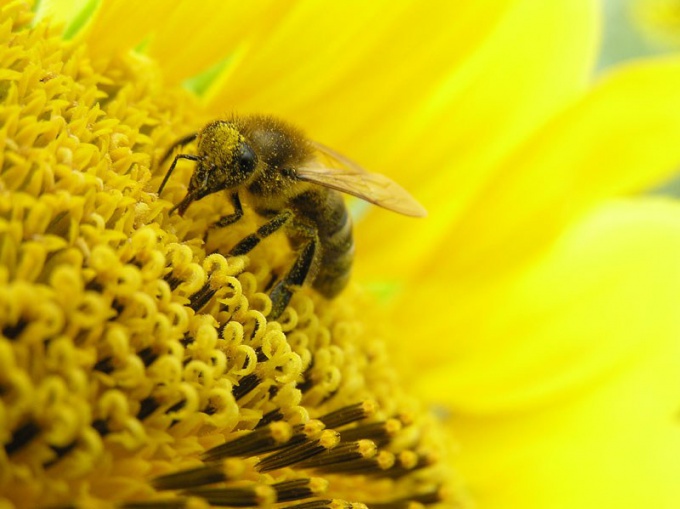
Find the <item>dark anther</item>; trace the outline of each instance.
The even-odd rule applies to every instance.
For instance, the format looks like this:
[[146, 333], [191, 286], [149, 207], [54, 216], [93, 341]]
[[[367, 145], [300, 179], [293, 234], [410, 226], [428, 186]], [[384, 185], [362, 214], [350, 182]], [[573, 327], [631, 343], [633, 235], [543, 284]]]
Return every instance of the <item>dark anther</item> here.
[[197, 312], [207, 304], [217, 291], [210, 287], [210, 285], [206, 284], [199, 290], [191, 296], [189, 305], [193, 310]]
[[334, 503], [334, 501], [329, 499], [325, 499], [323, 500], [319, 500], [286, 506], [280, 509], [329, 509], [332, 507], [338, 507]]
[[188, 507], [188, 499], [174, 498], [167, 500], [156, 500], [132, 502], [126, 502], [119, 506], [122, 509], [184, 509]]
[[64, 447], [60, 447], [52, 445], [49, 447], [56, 453], [56, 457], [49, 461], [43, 464], [44, 468], [48, 468], [55, 464], [76, 447], [77, 443], [78, 442], [74, 441]]
[[161, 490], [176, 489], [185, 489], [198, 486], [220, 482], [227, 480], [226, 476], [222, 470], [213, 466], [203, 466], [199, 467], [161, 476], [153, 480], [153, 484], [156, 488]]
[[315, 495], [310, 487], [310, 479], [296, 479], [282, 482], [272, 485], [272, 487], [276, 490], [277, 496], [277, 502], [286, 502], [308, 498]]
[[318, 418], [321, 421], [329, 428], [337, 428], [351, 423], [357, 421], [365, 419], [373, 414], [376, 409], [376, 405], [370, 401], [366, 401], [346, 406], [323, 416]]
[[41, 430], [36, 423], [30, 421], [15, 430], [9, 443], [5, 444], [5, 450], [8, 455], [10, 455], [18, 451], [30, 443], [33, 439], [37, 437]]
[[232, 388], [232, 393], [235, 399], [238, 400], [246, 395], [253, 390], [260, 384], [261, 380], [255, 373], [244, 376], [239, 382], [239, 385]]
[[103, 419], [98, 419], [94, 421], [93, 421], [91, 425], [93, 429], [95, 429], [99, 434], [99, 435], [103, 437], [109, 434], [110, 432], [107, 421]]
[[141, 404], [140, 409], [137, 415], [137, 419], [142, 420], [146, 418], [154, 412], [160, 405], [154, 398], [150, 396], [142, 400], [140, 403]]
[[21, 334], [28, 324], [28, 322], [22, 318], [20, 318], [15, 325], [9, 325], [5, 326], [2, 330], [3, 335], [9, 339], [13, 340], [17, 338]]
[[[122, 303], [116, 298], [114, 298], [111, 304], [111, 307], [116, 311], [117, 315], [121, 314], [125, 307], [126, 306]], [[112, 317], [108, 320], [112, 321], [117, 317]]]
[[192, 336], [187, 333], [186, 332], [184, 336], [180, 341], [180, 343], [185, 347], [194, 342], [195, 340]]
[[113, 359], [111, 356], [107, 356], [96, 363], [93, 368], [94, 370], [99, 371], [106, 374], [110, 374], [114, 370]]
[[246, 433], [230, 441], [215, 447], [205, 452], [203, 456], [204, 460], [211, 461], [220, 460], [229, 457], [244, 457], [263, 454], [264, 453], [279, 449], [290, 443], [292, 436], [292, 429], [287, 423], [275, 423], [270, 426], [260, 428]]
[[171, 272], [164, 276], [164, 279], [168, 284], [171, 290], [173, 291], [182, 283], [182, 279], [173, 276]]
[[256, 429], [267, 425], [273, 422], [283, 420], [284, 417], [280, 410], [281, 409], [275, 409], [265, 414], [264, 414], [256, 426]]
[[259, 362], [264, 362], [268, 360], [268, 358], [263, 352], [261, 348], [257, 348], [255, 351], [256, 353], [258, 363]]
[[249, 507], [256, 507], [262, 505], [259, 499], [259, 493], [252, 487], [236, 487], [232, 488], [196, 488], [187, 490], [185, 494], [196, 496], [205, 499], [205, 501], [214, 506]]
[[137, 352], [137, 356], [141, 359], [145, 366], [148, 367], [158, 358], [158, 354], [154, 352], [151, 347], [147, 347]]

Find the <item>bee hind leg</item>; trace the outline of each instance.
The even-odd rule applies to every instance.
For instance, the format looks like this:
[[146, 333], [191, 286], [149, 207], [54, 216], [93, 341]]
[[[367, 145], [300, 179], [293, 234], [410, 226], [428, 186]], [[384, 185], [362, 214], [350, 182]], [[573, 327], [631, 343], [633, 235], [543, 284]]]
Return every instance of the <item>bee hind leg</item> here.
[[[272, 320], [278, 318], [283, 312], [289, 303], [295, 288], [303, 285], [311, 272], [315, 273], [315, 265], [318, 242], [318, 235], [315, 229], [308, 226], [294, 225], [295, 230], [305, 241], [298, 253], [297, 257], [291, 268], [281, 281], [275, 284], [269, 296], [272, 302], [272, 308], [267, 318]], [[228, 252], [232, 257], [246, 254], [256, 247], [260, 241], [277, 231], [293, 219], [293, 212], [289, 210], [284, 210], [274, 216], [254, 233], [244, 238]]]
[[273, 320], [279, 317], [283, 312], [289, 303], [292, 297], [295, 288], [303, 285], [314, 264], [317, 251], [318, 239], [315, 234], [308, 242], [304, 244], [291, 268], [284, 278], [275, 285], [270, 294], [270, 298], [272, 303], [272, 308], [267, 318]]

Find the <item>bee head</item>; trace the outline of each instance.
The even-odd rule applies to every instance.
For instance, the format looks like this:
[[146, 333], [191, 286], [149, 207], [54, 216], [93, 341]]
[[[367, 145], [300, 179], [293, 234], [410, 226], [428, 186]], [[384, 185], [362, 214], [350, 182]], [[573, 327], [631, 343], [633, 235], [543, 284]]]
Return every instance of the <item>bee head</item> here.
[[223, 190], [233, 189], [242, 185], [251, 178], [258, 164], [258, 157], [246, 140], [233, 123], [222, 121], [217, 121], [209, 124], [199, 133], [197, 151], [198, 158], [196, 168], [190, 180], [187, 194], [180, 204], [176, 207], [181, 216], [191, 203], [213, 193]]

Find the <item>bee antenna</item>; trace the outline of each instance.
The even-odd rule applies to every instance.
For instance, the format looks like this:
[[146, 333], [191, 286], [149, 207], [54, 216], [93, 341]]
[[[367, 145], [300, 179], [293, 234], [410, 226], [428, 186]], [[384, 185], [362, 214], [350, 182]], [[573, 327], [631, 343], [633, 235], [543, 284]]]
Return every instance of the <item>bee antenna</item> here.
[[158, 189], [157, 193], [159, 196], [162, 192], [171, 174], [174, 169], [174, 164], [173, 162], [173, 166], [167, 171], [161, 184]]
[[179, 159], [187, 159], [193, 161], [199, 161], [200, 158], [198, 156], [189, 154], [180, 154], [176, 155], [161, 184], [159, 188], [157, 193], [160, 195], [170, 177], [176, 166]]

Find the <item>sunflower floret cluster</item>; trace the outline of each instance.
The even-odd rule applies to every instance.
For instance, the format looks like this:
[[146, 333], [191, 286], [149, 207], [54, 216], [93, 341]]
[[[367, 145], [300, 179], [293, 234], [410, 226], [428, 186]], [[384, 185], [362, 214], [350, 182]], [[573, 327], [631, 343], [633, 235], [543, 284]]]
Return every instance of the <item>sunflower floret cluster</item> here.
[[[167, 214], [173, 204], [155, 195], [163, 171], [157, 161], [167, 145], [201, 121], [196, 104], [186, 92], [165, 90], [153, 64], [135, 55], [105, 60], [90, 59], [86, 46], [67, 44], [49, 22], [32, 23], [32, 13], [19, 1], [0, 7], [0, 420], [0, 500], [20, 508], [66, 504], [78, 507], [207, 507], [211, 505], [303, 507], [408, 507], [442, 503], [450, 477], [436, 454], [445, 449], [436, 427], [399, 388], [376, 325], [353, 303], [362, 297], [352, 288], [347, 296], [329, 302], [303, 288], [277, 322], [265, 320], [271, 305], [265, 289], [284, 268], [287, 250], [259, 249], [248, 258], [223, 256], [250, 225], [208, 232], [224, 204], [208, 200], [185, 218]], [[181, 192], [189, 167], [167, 188], [170, 201]]]

